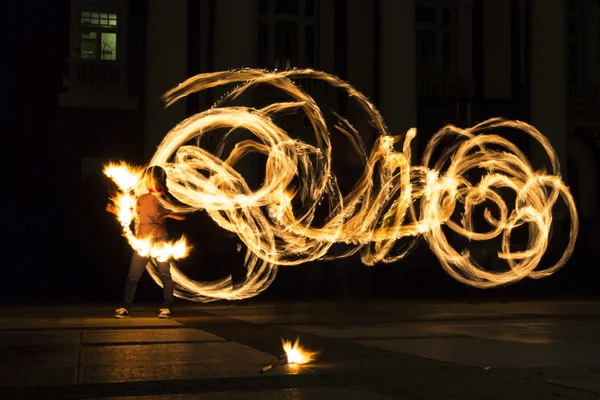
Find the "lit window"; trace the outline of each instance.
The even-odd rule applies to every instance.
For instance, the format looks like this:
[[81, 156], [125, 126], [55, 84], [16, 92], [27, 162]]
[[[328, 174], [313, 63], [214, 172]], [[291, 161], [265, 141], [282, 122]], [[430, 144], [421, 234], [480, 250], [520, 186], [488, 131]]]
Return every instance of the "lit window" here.
[[117, 13], [83, 11], [81, 14], [82, 31], [81, 36], [81, 58], [87, 60], [96, 60], [115, 61], [117, 58], [117, 35], [116, 31], [117, 25]]
[[82, 25], [87, 26], [96, 26], [110, 28], [115, 28], [117, 25], [117, 14], [113, 13], [81, 12], [81, 21]]
[[104, 32], [101, 35], [101, 60], [116, 60], [116, 55], [117, 37], [116, 33]]
[[81, 58], [84, 59], [91, 60], [96, 59], [97, 55], [97, 32], [82, 32], [81, 37]]

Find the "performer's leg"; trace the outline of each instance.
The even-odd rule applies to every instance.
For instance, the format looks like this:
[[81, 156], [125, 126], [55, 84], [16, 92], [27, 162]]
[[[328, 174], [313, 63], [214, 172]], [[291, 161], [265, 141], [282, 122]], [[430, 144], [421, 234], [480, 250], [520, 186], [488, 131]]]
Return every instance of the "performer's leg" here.
[[164, 296], [163, 303], [162, 307], [171, 310], [174, 299], [174, 284], [171, 276], [170, 269], [170, 261], [160, 262], [156, 262], [158, 268], [159, 276], [163, 285], [163, 292]]
[[131, 260], [129, 270], [126, 281], [125, 285], [124, 296], [124, 307], [128, 310], [131, 308], [135, 295], [138, 283], [148, 262], [149, 258], [141, 256], [134, 250]]

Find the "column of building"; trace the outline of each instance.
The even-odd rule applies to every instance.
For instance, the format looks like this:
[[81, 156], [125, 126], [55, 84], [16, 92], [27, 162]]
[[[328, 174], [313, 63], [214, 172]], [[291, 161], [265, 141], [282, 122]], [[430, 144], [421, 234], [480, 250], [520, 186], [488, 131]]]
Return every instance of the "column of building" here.
[[[549, 139], [558, 156], [561, 166], [563, 178], [567, 178], [567, 144], [568, 128], [567, 113], [566, 26], [565, 15], [565, 0], [533, 0], [531, 14], [532, 39], [531, 48], [531, 97], [531, 123]], [[534, 143], [531, 152], [534, 167], [538, 168], [545, 166], [549, 170], [550, 166], [541, 146]]]
[[176, 86], [187, 78], [187, 0], [170, 1], [166, 0], [153, 0], [148, 3], [148, 16], [146, 62], [145, 107], [145, 156], [149, 160], [164, 137], [174, 126], [186, 117], [186, 100], [183, 99], [166, 109], [161, 97], [168, 90]]
[[[220, 0], [215, 2], [215, 15], [214, 50], [213, 58], [215, 71], [221, 71], [256, 66], [257, 38], [257, 1]], [[260, 174], [257, 169], [265, 166], [259, 166], [259, 158], [253, 154], [243, 158], [235, 167], [237, 171], [241, 173], [251, 188], [257, 188]], [[239, 103], [248, 106], [253, 106], [251, 94], [246, 94], [239, 99]], [[214, 97], [216, 101], [233, 86], [225, 88], [217, 88], [214, 92]], [[237, 134], [234, 137], [236, 141], [247, 139], [257, 139], [249, 133]]]
[[390, 131], [394, 134], [404, 134], [411, 128], [416, 126], [416, 98], [415, 9], [414, 0], [380, 0], [379, 5], [379, 47], [379, 75], [379, 108]]
[[484, 56], [484, 97], [487, 99], [502, 99], [506, 100], [511, 99], [512, 95], [511, 91], [512, 87], [511, 66], [511, 0], [487, 0], [483, 2], [483, 16], [484, 20], [483, 24], [484, 46], [483, 50]]
[[588, 83], [596, 86], [600, 85], [600, 26], [599, 22], [600, 16], [600, 3], [597, 1], [589, 0], [586, 4], [586, 15], [587, 39], [587, 46], [586, 51], [589, 56], [589, 62], [587, 66], [587, 79]]

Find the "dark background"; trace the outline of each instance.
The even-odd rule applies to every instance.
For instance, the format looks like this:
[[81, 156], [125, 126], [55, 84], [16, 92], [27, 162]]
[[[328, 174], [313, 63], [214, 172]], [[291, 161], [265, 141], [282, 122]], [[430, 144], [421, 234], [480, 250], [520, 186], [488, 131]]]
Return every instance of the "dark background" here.
[[[6, 12], [2, 27], [2, 128], [5, 177], [3, 191], [5, 215], [1, 298], [6, 303], [69, 301], [119, 301], [131, 250], [120, 236], [119, 225], [103, 210], [108, 196], [108, 181], [99, 173], [85, 180], [81, 179], [79, 160], [91, 148], [102, 148], [102, 154], [140, 164], [145, 162], [139, 127], [144, 115], [112, 110], [72, 110], [59, 106], [59, 95], [69, 53], [70, 3], [64, 0], [38, 3], [33, 7], [27, 2], [10, 2], [3, 6]], [[598, 249], [597, 239], [589, 239], [598, 229], [597, 221], [582, 221], [581, 236], [574, 256], [563, 270], [544, 280], [526, 280], [505, 288], [482, 291], [466, 287], [456, 282], [445, 273], [423, 241], [408, 258], [393, 265], [364, 266], [355, 258], [341, 262], [323, 263], [281, 269], [275, 282], [260, 299], [342, 296], [348, 294], [361, 299], [392, 297], [457, 297], [473, 299], [508, 299], [522, 297], [590, 296], [599, 294], [600, 273], [597, 267]], [[227, 273], [227, 263], [240, 262], [229, 250], [231, 246], [205, 214], [190, 217], [185, 225], [175, 227], [193, 238], [196, 251], [183, 268], [195, 277], [209, 278]], [[138, 13], [130, 16], [130, 66], [134, 71], [131, 90], [143, 97], [145, 1], [131, 1]], [[527, 120], [527, 90], [507, 104], [478, 103], [473, 110], [476, 122], [495, 115]], [[418, 129], [430, 134], [453, 119], [443, 115], [430, 116], [426, 105], [419, 103]], [[340, 21], [336, 28], [337, 41], [335, 71], [329, 71], [345, 79], [345, 25]], [[145, 275], [139, 291], [139, 299], [159, 299], [160, 289]], [[480, 49], [483, 45], [474, 34], [474, 64], [475, 83], [481, 84]], [[118, 129], [106, 129], [100, 137], [79, 127], [90, 124], [104, 124]], [[188, 66], [188, 75], [201, 71], [192, 60]], [[343, 13], [346, 2], [335, 0], [337, 13]], [[555, 234], [552, 250], [564, 239]], [[189, 4], [191, 13], [198, 5], [192, 0]], [[576, 189], [577, 181], [574, 177], [569, 184]], [[190, 114], [200, 108], [191, 104]], [[474, 0], [474, 11], [482, 1]]]

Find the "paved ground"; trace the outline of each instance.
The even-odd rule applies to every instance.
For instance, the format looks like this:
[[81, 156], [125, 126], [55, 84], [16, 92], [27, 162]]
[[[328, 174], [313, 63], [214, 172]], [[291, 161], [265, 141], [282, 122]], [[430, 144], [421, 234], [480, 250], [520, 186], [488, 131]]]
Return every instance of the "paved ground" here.
[[[176, 317], [170, 320], [157, 320], [155, 307], [138, 307], [132, 318], [123, 321], [111, 318], [111, 307], [83, 305], [14, 308], [0, 312], [0, 399], [94, 399], [189, 399], [210, 400], [233, 399], [348, 399], [583, 399], [600, 398], [600, 301], [519, 302], [486, 304], [405, 302], [273, 304], [251, 303], [245, 306], [178, 304]], [[305, 346], [320, 351], [320, 357], [310, 365], [281, 367], [260, 375], [260, 368], [274, 361], [281, 352], [280, 336], [295, 339], [298, 335]]]

